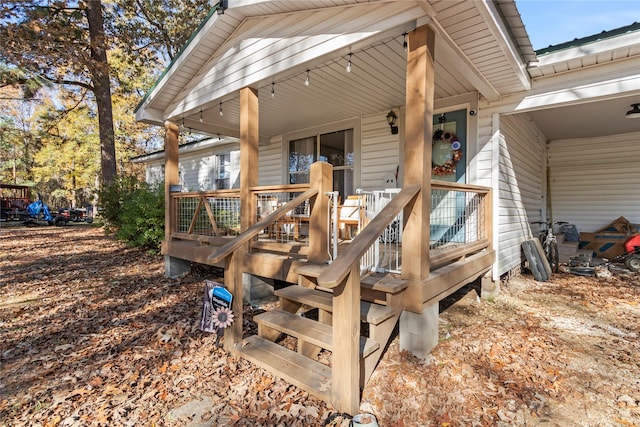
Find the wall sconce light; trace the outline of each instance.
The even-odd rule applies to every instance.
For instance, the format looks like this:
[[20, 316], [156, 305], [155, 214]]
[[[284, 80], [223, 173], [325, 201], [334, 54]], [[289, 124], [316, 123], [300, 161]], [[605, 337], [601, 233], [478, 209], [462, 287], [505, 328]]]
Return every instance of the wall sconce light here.
[[391, 134], [398, 134], [398, 127], [395, 125], [397, 120], [397, 116], [393, 110], [389, 110], [391, 111], [387, 114], [386, 118], [391, 130]]
[[626, 112], [625, 117], [628, 118], [640, 118], [640, 103], [634, 103], [636, 104], [631, 104], [632, 109]]
[[224, 12], [228, 7], [228, 0], [220, 0], [218, 4], [217, 13], [219, 15], [225, 14], [224, 13]]

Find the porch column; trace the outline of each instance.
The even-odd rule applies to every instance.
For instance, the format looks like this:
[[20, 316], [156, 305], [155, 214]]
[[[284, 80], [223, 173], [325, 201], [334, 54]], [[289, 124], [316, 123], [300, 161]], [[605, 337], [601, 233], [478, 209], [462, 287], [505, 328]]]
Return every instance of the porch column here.
[[437, 302], [427, 307], [423, 307], [423, 282], [429, 275], [430, 208], [432, 155], [431, 148], [432, 121], [434, 98], [434, 54], [435, 34], [431, 28], [422, 26], [409, 33], [408, 38], [406, 90], [405, 137], [404, 162], [404, 186], [419, 184], [422, 189], [418, 194], [413, 204], [406, 207], [404, 211], [405, 228], [403, 233], [402, 252], [402, 276], [409, 284], [405, 300], [405, 309], [400, 320], [400, 347], [421, 358], [426, 358], [430, 350], [437, 343], [438, 323], [438, 315]]
[[259, 114], [258, 93], [256, 89], [246, 87], [240, 90], [240, 184], [241, 206], [241, 232], [243, 232], [256, 222], [256, 202], [252, 197], [250, 189], [258, 184], [258, 174]]
[[[175, 123], [166, 120], [165, 125], [165, 139], [164, 143], [165, 157], [164, 177], [165, 185], [165, 239], [164, 247], [169, 244], [175, 223], [176, 215], [175, 208], [171, 202], [170, 192], [171, 186], [179, 184], [179, 170], [178, 166], [179, 160], [178, 148], [179, 144], [179, 126]], [[190, 262], [185, 260], [180, 259], [165, 255], [165, 276], [170, 277], [178, 276], [190, 270]]]
[[[259, 129], [258, 122], [259, 118], [258, 91], [252, 88], [246, 87], [240, 90], [240, 198], [241, 202], [240, 213], [240, 222], [241, 232], [245, 231], [256, 222], [256, 202], [250, 189], [258, 184], [258, 157]], [[233, 296], [232, 305], [232, 310], [235, 316], [233, 324], [225, 330], [225, 337], [224, 346], [227, 351], [231, 351], [234, 345], [242, 340], [243, 316], [243, 305], [245, 289], [243, 285], [244, 259], [249, 247], [249, 242], [232, 254], [226, 261], [224, 282], [226, 286]], [[247, 292], [250, 292], [251, 280], [247, 278]]]
[[329, 200], [325, 193], [332, 191], [333, 187], [333, 168], [329, 163], [323, 162], [314, 162], [310, 167], [310, 188], [317, 188], [319, 192], [315, 199], [311, 199], [310, 208], [309, 239], [309, 248], [308, 261], [312, 263], [322, 264], [328, 259], [328, 244]]

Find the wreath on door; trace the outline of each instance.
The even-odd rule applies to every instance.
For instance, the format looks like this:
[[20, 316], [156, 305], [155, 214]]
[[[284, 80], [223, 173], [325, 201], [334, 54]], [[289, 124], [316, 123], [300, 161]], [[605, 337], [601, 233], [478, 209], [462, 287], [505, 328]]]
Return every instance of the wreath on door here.
[[434, 133], [432, 139], [432, 174], [436, 176], [445, 176], [455, 173], [455, 169], [456, 165], [463, 155], [460, 141], [458, 141], [456, 134], [452, 132], [448, 132], [438, 128]]

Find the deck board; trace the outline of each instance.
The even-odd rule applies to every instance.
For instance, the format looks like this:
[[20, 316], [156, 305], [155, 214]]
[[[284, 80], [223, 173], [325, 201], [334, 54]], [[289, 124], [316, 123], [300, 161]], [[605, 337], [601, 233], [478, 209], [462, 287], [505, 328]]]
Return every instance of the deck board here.
[[[333, 312], [333, 296], [331, 293], [314, 289], [305, 288], [300, 286], [290, 286], [275, 291], [275, 295], [281, 298], [312, 306], [328, 312]], [[392, 308], [370, 303], [365, 301], [361, 301], [360, 306], [360, 316], [361, 320], [375, 325], [379, 324], [394, 315]]]
[[325, 365], [258, 336], [254, 335], [245, 339], [235, 347], [236, 352], [241, 356], [292, 384], [306, 391], [315, 397], [325, 401], [331, 401], [331, 368]]

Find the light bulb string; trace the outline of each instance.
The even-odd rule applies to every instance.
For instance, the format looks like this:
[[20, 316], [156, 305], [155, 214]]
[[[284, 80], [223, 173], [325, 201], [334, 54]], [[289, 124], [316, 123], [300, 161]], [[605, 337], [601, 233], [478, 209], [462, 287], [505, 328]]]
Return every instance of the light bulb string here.
[[[306, 86], [311, 86], [311, 74], [315, 71], [334, 66], [344, 64], [345, 58], [347, 61], [347, 67], [352, 69], [352, 57], [378, 47], [383, 46], [387, 46], [398, 39], [402, 39], [402, 47], [406, 41], [407, 32], [403, 32], [402, 34], [391, 37], [355, 51], [351, 51], [347, 54], [329, 60], [321, 64], [311, 67], [307, 67], [304, 71], [289, 75], [280, 79], [274, 80], [267, 84], [258, 87], [258, 92], [270, 86], [271, 97], [275, 99], [275, 86], [296, 79], [301, 79]], [[222, 112], [222, 103], [232, 101], [239, 99], [239, 95], [233, 97], [224, 99], [219, 101], [219, 112]]]

